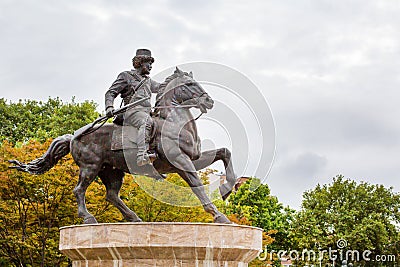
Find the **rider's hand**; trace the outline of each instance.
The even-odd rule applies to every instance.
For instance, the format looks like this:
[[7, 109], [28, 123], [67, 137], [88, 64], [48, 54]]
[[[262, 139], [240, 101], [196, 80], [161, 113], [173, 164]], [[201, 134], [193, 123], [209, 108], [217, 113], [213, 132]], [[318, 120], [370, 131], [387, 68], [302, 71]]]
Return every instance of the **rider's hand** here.
[[106, 110], [106, 115], [109, 119], [110, 118], [114, 116], [113, 112], [114, 114], [114, 107], [107, 107]]

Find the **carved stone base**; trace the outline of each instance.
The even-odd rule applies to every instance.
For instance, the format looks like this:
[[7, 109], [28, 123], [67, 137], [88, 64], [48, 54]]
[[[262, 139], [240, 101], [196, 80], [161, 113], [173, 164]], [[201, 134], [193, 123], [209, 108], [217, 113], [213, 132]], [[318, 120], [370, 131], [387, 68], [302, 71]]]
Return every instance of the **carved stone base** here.
[[71, 226], [60, 228], [60, 251], [73, 261], [73, 267], [94, 267], [157, 266], [167, 267], [172, 266], [191, 266], [223, 267], [238, 266], [243, 267], [248, 266], [248, 262], [254, 259], [262, 248], [262, 229], [239, 225], [188, 223], [118, 223], [114, 224], [100, 224]]

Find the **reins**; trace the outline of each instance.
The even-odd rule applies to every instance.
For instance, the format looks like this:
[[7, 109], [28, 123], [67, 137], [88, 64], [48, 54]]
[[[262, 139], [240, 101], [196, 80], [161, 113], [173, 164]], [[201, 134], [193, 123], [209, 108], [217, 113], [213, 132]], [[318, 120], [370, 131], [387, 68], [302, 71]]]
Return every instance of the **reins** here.
[[[168, 106], [156, 106], [151, 108], [155, 109], [159, 109], [176, 108], [186, 108], [197, 107], [197, 105], [179, 105], [173, 106], [175, 105], [172, 105]], [[204, 113], [202, 112], [194, 119], [196, 120], [200, 118]]]
[[151, 107], [154, 109], [159, 109], [174, 108], [187, 108], [196, 107], [198, 106], [193, 104], [191, 105], [177, 105], [161, 106], [157, 106]]

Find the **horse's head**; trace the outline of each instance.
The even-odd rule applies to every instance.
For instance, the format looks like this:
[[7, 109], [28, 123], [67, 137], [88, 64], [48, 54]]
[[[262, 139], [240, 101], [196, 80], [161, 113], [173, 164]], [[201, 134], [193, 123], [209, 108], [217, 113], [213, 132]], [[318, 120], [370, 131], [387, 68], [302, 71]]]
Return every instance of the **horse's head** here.
[[209, 108], [210, 110], [213, 106], [214, 102], [208, 94], [204, 90], [200, 84], [194, 80], [192, 72], [189, 73], [181, 71], [178, 67], [172, 75], [166, 78], [165, 82], [161, 85], [161, 89], [157, 97], [157, 105], [161, 106], [164, 105], [177, 105], [192, 106], [200, 109], [205, 114]]

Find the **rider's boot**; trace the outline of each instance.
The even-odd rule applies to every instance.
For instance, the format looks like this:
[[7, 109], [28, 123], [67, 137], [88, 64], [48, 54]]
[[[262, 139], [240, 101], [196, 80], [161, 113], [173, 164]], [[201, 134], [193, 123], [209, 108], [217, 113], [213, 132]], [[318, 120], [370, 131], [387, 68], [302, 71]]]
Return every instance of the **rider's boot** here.
[[141, 125], [138, 132], [137, 143], [138, 147], [137, 158], [137, 165], [139, 166], [143, 166], [147, 164], [152, 164], [148, 153], [150, 136], [151, 132], [151, 127], [145, 124]]

